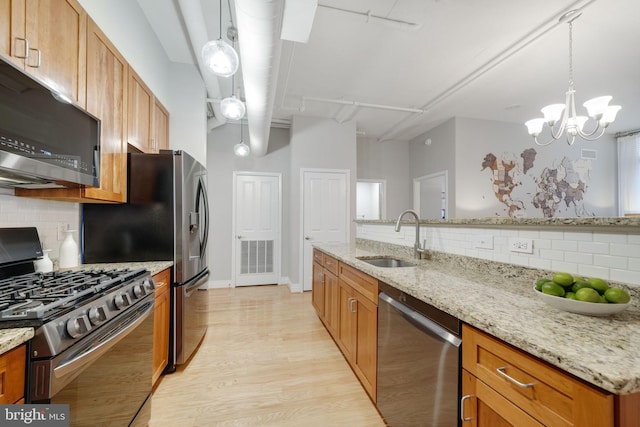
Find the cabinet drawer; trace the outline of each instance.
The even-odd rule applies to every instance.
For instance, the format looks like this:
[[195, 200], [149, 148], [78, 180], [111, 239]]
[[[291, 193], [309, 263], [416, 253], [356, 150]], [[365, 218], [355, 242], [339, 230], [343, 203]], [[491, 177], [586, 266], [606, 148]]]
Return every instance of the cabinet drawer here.
[[339, 265], [338, 261], [334, 258], [328, 255], [324, 254], [323, 261], [323, 266], [330, 272], [337, 276], [338, 274], [338, 265]]
[[155, 289], [156, 296], [168, 289], [170, 284], [171, 278], [171, 270], [172, 269], [168, 268], [152, 276], [155, 285], [156, 291]]
[[323, 253], [317, 249], [314, 249], [313, 252], [313, 261], [319, 263], [321, 266], [323, 263]]
[[468, 325], [463, 325], [463, 367], [472, 374], [544, 425], [556, 426], [603, 427], [613, 426], [614, 414], [614, 402], [613, 395], [601, 391], [530, 355]]
[[372, 301], [377, 307], [378, 301], [378, 280], [350, 266], [340, 262], [338, 276], [345, 282], [368, 299]]
[[21, 345], [0, 356], [0, 404], [12, 404], [17, 402], [24, 396], [26, 351], [26, 345]]

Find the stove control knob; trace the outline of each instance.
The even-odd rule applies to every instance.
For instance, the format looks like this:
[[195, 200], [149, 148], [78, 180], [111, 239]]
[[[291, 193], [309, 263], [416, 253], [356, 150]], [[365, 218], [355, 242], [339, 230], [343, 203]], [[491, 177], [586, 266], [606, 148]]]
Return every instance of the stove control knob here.
[[91, 307], [88, 312], [88, 317], [90, 321], [93, 325], [98, 325], [104, 322], [107, 318], [105, 308], [105, 306], [100, 306], [98, 307]]
[[120, 292], [122, 293], [119, 293], [115, 296], [113, 301], [115, 306], [117, 309], [121, 309], [125, 307], [130, 305], [130, 302], [129, 297], [126, 293]]
[[153, 281], [147, 278], [147, 279], [144, 280], [143, 285], [148, 292], [149, 290], [149, 292], [154, 290], [154, 286]]
[[143, 297], [146, 293], [146, 288], [145, 290], [144, 284], [135, 284], [133, 288], [133, 296], [134, 294], [135, 298], [139, 298]]
[[82, 335], [90, 330], [90, 327], [85, 316], [81, 316], [76, 318], [72, 318], [67, 321], [66, 326], [67, 333], [74, 339]]

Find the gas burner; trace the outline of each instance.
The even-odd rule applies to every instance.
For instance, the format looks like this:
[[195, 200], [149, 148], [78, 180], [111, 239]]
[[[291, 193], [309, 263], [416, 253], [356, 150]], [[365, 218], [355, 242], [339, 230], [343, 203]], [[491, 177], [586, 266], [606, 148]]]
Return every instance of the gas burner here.
[[97, 269], [44, 273], [33, 273], [0, 280], [0, 321], [26, 319], [43, 319], [58, 315], [64, 312], [87, 303], [94, 299], [117, 289], [130, 280], [146, 273], [144, 269], [134, 270], [126, 269]]

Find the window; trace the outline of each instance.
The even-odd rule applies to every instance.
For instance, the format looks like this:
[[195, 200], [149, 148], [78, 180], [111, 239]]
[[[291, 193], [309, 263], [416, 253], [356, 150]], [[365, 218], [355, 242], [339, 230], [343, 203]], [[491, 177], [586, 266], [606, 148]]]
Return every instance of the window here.
[[640, 133], [635, 134], [618, 138], [618, 185], [619, 213], [621, 216], [640, 215]]

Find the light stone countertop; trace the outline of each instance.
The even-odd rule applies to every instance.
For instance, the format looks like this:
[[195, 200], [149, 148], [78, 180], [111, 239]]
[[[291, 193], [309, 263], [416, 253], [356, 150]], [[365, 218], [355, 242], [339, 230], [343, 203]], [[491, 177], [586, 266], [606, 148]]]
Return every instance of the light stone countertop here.
[[106, 269], [123, 268], [138, 269], [142, 268], [146, 269], [150, 271], [151, 275], [154, 275], [165, 269], [173, 266], [173, 261], [149, 261], [147, 262], [133, 262], [111, 263], [103, 263], [87, 264], [83, 264], [78, 267], [80, 269], [84, 269], [101, 268]]
[[26, 342], [31, 339], [34, 335], [34, 329], [29, 327], [22, 328], [0, 329], [0, 355], [1, 355]]
[[541, 271], [515, 266], [435, 253], [430, 260], [420, 260], [417, 267], [389, 268], [375, 267], [356, 258], [380, 255], [390, 255], [413, 261], [411, 255], [412, 249], [376, 243], [359, 239], [358, 244], [319, 244], [314, 246], [339, 260], [446, 312], [479, 329], [484, 331], [592, 384], [616, 394], [630, 394], [640, 392], [640, 324], [639, 289], [631, 287], [632, 305], [622, 313], [606, 317], [585, 316], [557, 310], [536, 297], [532, 288], [535, 279], [540, 277]]

